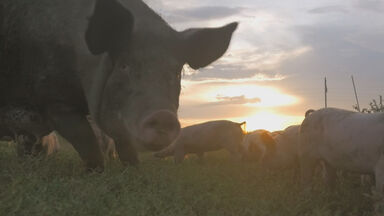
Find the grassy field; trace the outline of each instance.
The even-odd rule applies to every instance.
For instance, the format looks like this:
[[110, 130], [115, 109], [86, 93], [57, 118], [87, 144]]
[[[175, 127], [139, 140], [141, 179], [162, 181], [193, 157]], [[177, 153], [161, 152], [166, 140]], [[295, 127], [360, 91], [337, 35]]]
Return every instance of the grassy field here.
[[339, 179], [337, 191], [331, 192], [317, 178], [314, 190], [310, 192], [303, 192], [299, 186], [294, 183], [292, 171], [276, 172], [266, 171], [256, 165], [233, 161], [226, 152], [218, 152], [207, 154], [205, 162], [201, 164], [193, 155], [181, 165], [175, 165], [171, 159], [163, 160], [154, 159], [150, 154], [145, 154], [140, 157], [142, 162], [139, 168], [124, 167], [117, 161], [107, 161], [105, 172], [100, 174], [85, 174], [79, 156], [68, 146], [61, 149], [60, 153], [44, 158], [17, 158], [14, 146], [4, 143], [0, 143], [0, 215], [145, 215], [250, 215], [267, 216], [280, 215], [284, 216], [295, 215], [351, 215], [355, 216], [372, 215], [372, 200], [363, 194], [369, 192], [369, 187], [361, 188], [358, 176], [350, 176]]

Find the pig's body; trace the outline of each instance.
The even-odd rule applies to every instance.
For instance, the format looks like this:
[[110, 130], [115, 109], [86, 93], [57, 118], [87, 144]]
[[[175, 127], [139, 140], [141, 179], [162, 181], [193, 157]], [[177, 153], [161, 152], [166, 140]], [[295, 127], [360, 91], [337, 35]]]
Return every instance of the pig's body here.
[[212, 121], [190, 126], [183, 128], [180, 134], [170, 146], [159, 152], [155, 153], [155, 157], [161, 157], [174, 156], [176, 164], [183, 161], [185, 155], [191, 153], [196, 154], [202, 159], [204, 152], [215, 151], [222, 149], [227, 149], [230, 153], [236, 157], [240, 157], [241, 151], [240, 145], [244, 135], [241, 125], [244, 123], [239, 123], [223, 120], [219, 120], [217, 121]]
[[324, 161], [325, 165], [328, 183], [333, 184], [338, 169], [345, 171], [354, 172], [365, 174], [375, 174], [376, 182], [376, 186], [379, 191], [383, 193], [384, 175], [384, 113], [366, 114], [332, 108], [326, 108], [314, 112], [305, 118], [300, 129], [300, 142], [299, 149], [300, 163], [303, 183], [307, 184], [311, 182], [316, 163], [320, 160]]
[[299, 133], [300, 125], [294, 125], [287, 127], [282, 133], [275, 135], [274, 139], [276, 143], [276, 147], [275, 158], [271, 162], [270, 166], [274, 168], [282, 169], [287, 168], [291, 168], [298, 169], [298, 155], [299, 137]]

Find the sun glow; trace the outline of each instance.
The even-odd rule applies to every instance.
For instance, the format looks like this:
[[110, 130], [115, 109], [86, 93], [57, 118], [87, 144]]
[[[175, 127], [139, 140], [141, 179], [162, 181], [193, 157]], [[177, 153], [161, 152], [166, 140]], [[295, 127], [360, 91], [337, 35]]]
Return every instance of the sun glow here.
[[183, 90], [184, 92], [181, 97], [180, 118], [183, 127], [190, 125], [213, 120], [225, 119], [237, 122], [247, 121], [246, 131], [250, 131], [258, 129], [265, 129], [270, 131], [281, 130], [290, 125], [301, 123], [303, 117], [281, 112], [286, 107], [291, 107], [296, 105], [300, 102], [300, 98], [286, 93], [281, 89], [271, 86], [260, 85], [254, 82], [239, 83], [235, 82], [201, 82], [188, 82]]
[[300, 124], [302, 121], [304, 117], [300, 116], [290, 116], [279, 114], [273, 112], [267, 111], [261, 111], [253, 114], [247, 117], [234, 119], [237, 122], [246, 121], [246, 131], [251, 131], [259, 129], [265, 129], [269, 131], [271, 131], [282, 130], [291, 125]]

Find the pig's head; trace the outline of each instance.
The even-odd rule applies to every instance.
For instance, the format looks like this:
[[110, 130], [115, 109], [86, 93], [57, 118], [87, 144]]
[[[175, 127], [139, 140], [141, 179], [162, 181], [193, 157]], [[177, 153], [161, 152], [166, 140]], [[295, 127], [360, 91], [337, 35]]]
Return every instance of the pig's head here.
[[128, 141], [137, 148], [155, 151], [162, 149], [171, 143], [177, 136], [180, 130], [180, 126], [177, 116], [177, 111], [179, 104], [181, 73], [184, 64], [189, 64], [192, 68], [197, 69], [206, 66], [220, 57], [227, 49], [234, 31], [238, 23], [232, 23], [219, 28], [213, 28], [191, 29], [180, 32], [174, 30], [161, 18], [140, 0], [121, 1], [113, 0], [98, 0], [89, 22], [85, 37], [89, 50], [95, 55], [106, 55], [102, 66], [107, 72], [107, 76], [103, 82], [101, 94], [95, 110], [92, 114], [102, 129], [119, 142], [119, 140]]
[[248, 139], [245, 139], [246, 143], [244, 145], [245, 149], [247, 153], [244, 155], [244, 159], [247, 160], [252, 161], [256, 161], [260, 163], [264, 166], [269, 166], [273, 160], [276, 150], [276, 144], [274, 139], [268, 131], [262, 130], [258, 130], [249, 135]]

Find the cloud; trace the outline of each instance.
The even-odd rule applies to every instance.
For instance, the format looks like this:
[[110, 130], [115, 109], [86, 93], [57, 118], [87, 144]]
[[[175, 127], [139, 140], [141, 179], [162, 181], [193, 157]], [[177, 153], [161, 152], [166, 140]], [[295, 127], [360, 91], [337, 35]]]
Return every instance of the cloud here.
[[299, 26], [295, 29], [301, 40], [302, 44], [311, 47], [311, 51], [294, 59], [283, 62], [277, 70], [281, 70], [283, 75], [292, 74], [297, 74], [297, 76], [291, 79], [285, 79], [280, 84], [286, 86], [286, 89], [306, 97], [304, 103], [309, 108], [313, 107], [318, 108], [324, 106], [323, 84], [323, 80], [326, 75], [328, 82], [328, 106], [350, 109], [355, 102], [350, 76], [354, 75], [358, 88], [359, 99], [362, 104], [366, 104], [369, 99], [379, 94], [382, 94], [382, 80], [384, 80], [384, 74], [382, 71], [384, 67], [384, 47], [381, 45], [384, 44], [384, 35], [382, 31], [371, 26], [353, 25], [354, 20], [346, 20], [342, 25], [339, 23], [326, 24], [321, 23], [304, 26]]
[[357, 0], [356, 5], [356, 7], [362, 9], [374, 12], [380, 13], [384, 11], [384, 2], [381, 0]]
[[[302, 42], [308, 46], [312, 47], [313, 57], [324, 60], [324, 64], [321, 68], [332, 66], [341, 67], [345, 69], [344, 72], [349, 72], [358, 70], [363, 71], [369, 66], [371, 71], [372, 70], [376, 69], [375, 65], [381, 65], [377, 69], [383, 66], [383, 61], [381, 60], [384, 56], [384, 47], [381, 45], [384, 44], [384, 31], [380, 31], [376, 29], [366, 28], [360, 26], [344, 25], [333, 25], [331, 26], [317, 25], [311, 26], [302, 26], [297, 29], [302, 39]], [[316, 65], [314, 65], [315, 70]]]
[[348, 11], [345, 7], [337, 5], [332, 5], [334, 6], [330, 6], [320, 7], [314, 8], [308, 11], [310, 13], [317, 14], [334, 13], [347, 13]]
[[180, 107], [179, 111], [179, 115], [181, 119], [190, 119], [188, 120], [197, 119], [195, 120], [202, 119], [227, 119], [230, 117], [242, 117], [254, 112], [258, 110], [258, 108], [251, 107], [245, 106], [238, 104], [229, 104], [225, 106], [205, 106], [201, 104], [199, 105], [193, 105]]
[[209, 67], [194, 71], [187, 67], [184, 74], [183, 79], [194, 81], [202, 81], [206, 80], [211, 81], [223, 81], [227, 80], [234, 81], [241, 81], [246, 79], [249, 81], [274, 81], [286, 78], [276, 70], [275, 70], [281, 63], [289, 59], [293, 59], [311, 50], [311, 47], [300, 47], [290, 50], [262, 50], [255, 48], [250, 50], [242, 49], [234, 50]]
[[360, 48], [364, 48], [370, 50], [374, 52], [384, 53], [384, 30], [382, 29], [374, 29], [376, 30], [365, 32], [361, 32], [351, 35], [346, 38], [346, 40], [355, 45], [360, 46]]
[[261, 102], [261, 99], [257, 97], [251, 98], [246, 98], [245, 95], [235, 96], [232, 97], [228, 96], [217, 95], [216, 98], [219, 101], [207, 103], [205, 103], [198, 106], [217, 106], [235, 104], [239, 105], [244, 104], [257, 103]]
[[194, 79], [184, 79], [183, 77], [182, 83], [183, 87], [185, 85], [197, 85], [195, 84], [202, 85], [219, 85], [234, 84], [238, 83], [239, 84], [252, 83], [267, 82], [276, 81], [280, 81], [286, 79], [287, 77], [280, 74], [276, 74], [272, 75], [268, 74], [258, 73], [250, 77], [242, 78], [227, 79], [221, 78], [213, 78], [196, 80]]
[[186, 8], [171, 10], [166, 14], [165, 13], [165, 17], [169, 22], [174, 23], [185, 22], [198, 21], [211, 20], [220, 19], [232, 16], [241, 14], [242, 10], [244, 9], [240, 7], [231, 8], [233, 7], [217, 6], [202, 6], [204, 7]]

